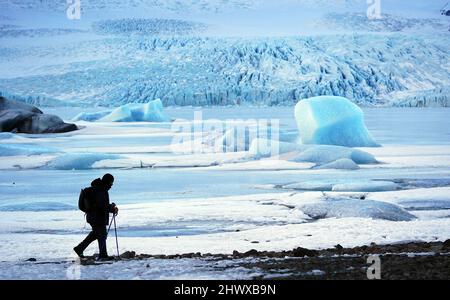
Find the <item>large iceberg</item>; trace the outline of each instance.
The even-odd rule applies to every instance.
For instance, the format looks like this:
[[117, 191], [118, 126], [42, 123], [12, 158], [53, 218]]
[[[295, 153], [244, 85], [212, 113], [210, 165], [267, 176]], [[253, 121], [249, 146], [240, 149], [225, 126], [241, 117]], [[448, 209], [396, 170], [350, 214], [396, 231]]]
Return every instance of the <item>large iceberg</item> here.
[[374, 140], [367, 129], [364, 123], [362, 110], [346, 98], [333, 96], [320, 96], [299, 101], [295, 108], [295, 115], [302, 144], [315, 144], [334, 145], [350, 147], [378, 147], [379, 145]]
[[163, 105], [160, 99], [157, 99], [144, 104], [128, 104], [120, 106], [113, 110], [109, 110], [91, 113], [81, 113], [72, 120], [76, 121], [86, 121], [91, 122], [95, 121], [108, 122], [168, 122], [172, 120], [163, 113]]

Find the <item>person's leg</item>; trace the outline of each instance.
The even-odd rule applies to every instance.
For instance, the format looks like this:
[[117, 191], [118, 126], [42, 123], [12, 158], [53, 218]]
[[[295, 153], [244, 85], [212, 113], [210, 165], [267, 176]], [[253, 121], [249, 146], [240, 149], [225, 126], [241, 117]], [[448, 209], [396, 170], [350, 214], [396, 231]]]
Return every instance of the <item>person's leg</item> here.
[[99, 250], [99, 257], [102, 258], [108, 257], [106, 244], [107, 234], [106, 226], [102, 225], [95, 227], [95, 231], [98, 242]]
[[94, 228], [93, 226], [91, 231], [88, 235], [79, 245], [74, 248], [75, 252], [80, 256], [82, 256], [82, 255], [85, 250], [91, 243], [97, 239], [97, 235], [95, 232]]

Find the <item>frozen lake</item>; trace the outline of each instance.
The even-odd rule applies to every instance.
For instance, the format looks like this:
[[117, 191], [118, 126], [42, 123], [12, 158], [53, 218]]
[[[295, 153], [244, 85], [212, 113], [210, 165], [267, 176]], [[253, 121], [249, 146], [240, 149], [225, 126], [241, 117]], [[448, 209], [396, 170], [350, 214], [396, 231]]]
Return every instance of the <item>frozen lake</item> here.
[[[91, 181], [109, 171], [117, 178], [110, 193], [111, 199], [122, 209], [119, 218], [119, 234], [123, 239], [122, 248], [156, 253], [209, 251], [226, 252], [238, 248], [280, 249], [304, 243], [313, 247], [322, 247], [334, 243], [369, 243], [382, 237], [387, 241], [415, 239], [437, 239], [447, 233], [440, 228], [449, 228], [450, 214], [450, 109], [417, 109], [371, 108], [365, 110], [367, 126], [374, 137], [384, 147], [363, 149], [376, 157], [382, 164], [360, 166], [359, 170], [319, 170], [283, 162], [268, 167], [257, 161], [250, 165], [232, 155], [216, 165], [214, 155], [187, 156], [172, 154], [167, 148], [174, 136], [169, 124], [141, 123], [82, 123], [86, 128], [76, 133], [52, 136], [35, 136], [15, 141], [2, 140], [2, 143], [48, 147], [66, 153], [94, 152], [128, 156], [121, 166], [107, 161], [93, 169], [73, 170], [53, 169], [46, 167], [55, 154], [1, 157], [0, 174], [0, 256], [21, 244], [36, 241], [36, 247], [18, 251], [7, 259], [42, 255], [39, 247], [55, 247], [53, 254], [63, 257], [70, 255], [71, 245], [77, 242], [87, 232], [81, 212], [77, 211], [78, 194], [80, 189], [89, 185]], [[291, 184], [310, 182], [316, 185], [362, 182], [360, 180], [397, 184], [397, 189], [372, 192], [361, 190], [350, 193], [350, 198], [364, 196], [383, 203], [392, 203], [414, 216], [409, 227], [400, 226], [402, 222], [383, 217], [372, 217], [370, 209], [389, 210], [383, 206], [360, 208], [358, 203], [329, 212], [329, 217], [312, 222], [311, 213], [305, 215], [301, 204], [322, 197], [322, 191], [296, 190], [282, 187]], [[203, 119], [278, 119], [284, 140], [296, 141], [297, 133], [293, 108], [281, 107], [260, 108], [241, 107], [237, 108], [202, 108]], [[334, 237], [318, 239], [313, 243], [292, 238], [299, 229], [314, 232], [325, 230], [342, 226], [343, 242]], [[192, 120], [196, 108], [167, 108], [165, 113], [175, 119]], [[43, 111], [58, 114], [69, 120], [82, 110], [77, 108], [56, 108]], [[355, 232], [349, 229], [362, 222], [370, 227], [372, 232]], [[140, 167], [134, 163], [137, 159], [151, 165], [163, 161], [165, 167]], [[388, 227], [402, 229], [391, 236], [385, 233]], [[340, 197], [340, 193], [325, 189], [329, 198]], [[269, 236], [279, 232], [277, 241]], [[252, 239], [244, 235], [253, 236], [259, 243], [253, 243]], [[293, 203], [289, 202], [290, 197], [299, 198]], [[219, 242], [222, 238], [228, 240], [225, 244]], [[261, 239], [272, 241], [262, 244]], [[183, 243], [178, 239], [184, 236]]]

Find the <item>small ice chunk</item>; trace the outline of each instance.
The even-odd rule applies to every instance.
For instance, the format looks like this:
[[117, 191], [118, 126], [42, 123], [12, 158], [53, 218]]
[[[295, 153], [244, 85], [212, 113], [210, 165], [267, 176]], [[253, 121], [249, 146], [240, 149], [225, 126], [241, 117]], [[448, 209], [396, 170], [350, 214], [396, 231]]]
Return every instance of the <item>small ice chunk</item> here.
[[362, 110], [346, 98], [333, 96], [321, 96], [302, 100], [295, 106], [295, 115], [301, 140], [303, 144], [315, 144], [336, 145], [350, 147], [375, 147], [380, 146], [373, 139], [366, 127], [364, 123]]
[[343, 158], [345, 159], [339, 159], [333, 162], [321, 165], [316, 168], [317, 169], [334, 169], [353, 170], [357, 170], [361, 168], [351, 159]]
[[375, 192], [390, 191], [394, 191], [398, 189], [399, 185], [393, 182], [387, 181], [363, 181], [361, 182], [353, 182], [337, 184], [333, 186], [333, 191], [346, 192]]

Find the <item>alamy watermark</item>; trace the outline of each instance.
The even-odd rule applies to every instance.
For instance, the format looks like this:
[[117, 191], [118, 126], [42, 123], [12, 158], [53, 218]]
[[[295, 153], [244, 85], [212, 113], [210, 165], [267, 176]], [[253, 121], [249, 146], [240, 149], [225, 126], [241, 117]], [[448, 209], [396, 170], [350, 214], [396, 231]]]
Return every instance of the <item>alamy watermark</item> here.
[[367, 0], [368, 7], [367, 12], [367, 16], [369, 20], [377, 20], [382, 18], [381, 11], [381, 0]]
[[74, 260], [69, 258], [68, 261], [70, 264], [68, 268], [66, 270], [66, 278], [69, 280], [80, 280], [81, 278], [81, 268], [80, 259], [78, 258], [75, 259], [75, 262]]
[[279, 153], [279, 119], [230, 119], [224, 120], [213, 119], [203, 120], [203, 115], [202, 111], [195, 111], [193, 121], [188, 121], [178, 120], [172, 123], [171, 129], [174, 134], [171, 146], [172, 153], [181, 154], [208, 153], [214, 153], [217, 155], [234, 152], [242, 152], [251, 150], [255, 153], [264, 153], [264, 156], [278, 157]]
[[67, 18], [70, 20], [80, 20], [81, 18], [81, 0], [66, 0], [67, 5], [66, 14]]
[[370, 264], [370, 265], [367, 270], [367, 278], [370, 280], [380, 280], [381, 278], [381, 260], [379, 255], [370, 255], [367, 260], [367, 263]]

